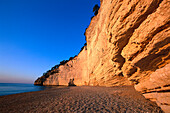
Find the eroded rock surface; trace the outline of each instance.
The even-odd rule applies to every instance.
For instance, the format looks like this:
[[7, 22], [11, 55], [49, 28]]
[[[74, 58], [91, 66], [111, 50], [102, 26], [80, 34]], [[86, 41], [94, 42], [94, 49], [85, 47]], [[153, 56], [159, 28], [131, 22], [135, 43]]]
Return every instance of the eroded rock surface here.
[[[86, 37], [87, 45], [81, 53], [76, 57], [72, 60], [65, 64], [59, 67], [59, 73], [51, 75], [47, 78], [38, 80], [35, 84], [41, 83], [44, 85], [67, 85], [70, 79], [74, 78], [76, 86], [77, 85], [108, 86], [129, 85], [135, 85], [136, 90], [143, 92], [153, 91], [156, 93], [162, 90], [167, 93], [159, 93], [160, 98], [169, 97], [169, 77], [170, 75], [168, 69], [169, 69], [170, 57], [170, 1], [168, 0], [101, 0], [101, 5], [99, 10], [97, 16], [93, 17], [90, 24], [85, 33]], [[169, 101], [164, 104], [160, 104], [162, 108], [170, 105]], [[156, 95], [153, 93], [148, 96], [154, 97], [152, 95]], [[164, 73], [166, 76], [161, 75]], [[158, 98], [155, 99], [159, 100]]]
[[158, 69], [150, 75], [150, 78], [146, 80], [143, 82], [142, 82], [135, 86], [136, 90], [141, 91], [145, 97], [151, 100], [156, 102], [159, 106], [161, 106], [162, 109], [167, 112], [170, 111], [170, 91], [169, 93], [170, 89], [170, 64], [167, 64], [167, 65], [160, 69]]
[[124, 77], [128, 78], [128, 81], [131, 81], [131, 83], [136, 84], [148, 77], [151, 73], [169, 63], [170, 39], [169, 25], [170, 15], [170, 5], [169, 1], [165, 0], [103, 0], [99, 12], [97, 16], [93, 18], [89, 27], [86, 32], [87, 40], [88, 66], [89, 67], [90, 84], [109, 85], [117, 85], [130, 84]]

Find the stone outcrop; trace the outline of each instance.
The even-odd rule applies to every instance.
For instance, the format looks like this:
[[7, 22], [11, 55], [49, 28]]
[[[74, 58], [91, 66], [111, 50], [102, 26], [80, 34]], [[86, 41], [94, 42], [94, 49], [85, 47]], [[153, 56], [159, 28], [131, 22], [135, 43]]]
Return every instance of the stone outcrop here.
[[46, 79], [43, 83], [43, 85], [68, 85], [68, 84], [70, 80], [70, 79], [74, 79], [74, 84], [79, 86], [82, 85], [87, 85], [88, 81], [87, 70], [87, 49], [85, 46], [84, 48], [79, 54], [79, 55], [74, 58], [66, 63], [66, 64], [60, 66], [58, 67], [60, 68], [56, 69], [60, 71], [57, 73], [52, 74], [47, 78]]
[[170, 91], [169, 93], [170, 89], [170, 64], [168, 64], [162, 68], [158, 69], [150, 75], [149, 79], [145, 80], [145, 81], [140, 83], [135, 86], [135, 87], [137, 90], [142, 92], [145, 97], [151, 100], [156, 102], [163, 110], [167, 112], [170, 111]]
[[170, 74], [169, 72], [170, 64], [170, 1], [169, 0], [101, 0], [101, 6], [96, 16], [92, 18], [91, 22], [85, 33], [86, 36], [87, 46], [82, 50], [78, 56], [58, 68], [59, 72], [51, 75], [46, 78], [41, 78], [36, 81], [35, 84], [52, 85], [68, 85], [70, 79], [74, 79], [74, 83], [77, 85], [107, 86], [130, 85], [134, 85], [137, 90], [143, 92], [145, 97], [155, 101], [161, 106], [164, 111], [168, 111], [170, 104], [169, 99], [170, 79]]

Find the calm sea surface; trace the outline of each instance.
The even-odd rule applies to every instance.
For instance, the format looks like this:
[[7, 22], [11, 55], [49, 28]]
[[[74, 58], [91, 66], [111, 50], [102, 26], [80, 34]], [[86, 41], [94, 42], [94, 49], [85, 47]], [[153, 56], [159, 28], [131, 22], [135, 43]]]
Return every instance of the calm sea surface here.
[[14, 94], [27, 92], [38, 91], [43, 90], [47, 87], [43, 86], [34, 86], [33, 84], [29, 84], [15, 83], [0, 83], [0, 96]]

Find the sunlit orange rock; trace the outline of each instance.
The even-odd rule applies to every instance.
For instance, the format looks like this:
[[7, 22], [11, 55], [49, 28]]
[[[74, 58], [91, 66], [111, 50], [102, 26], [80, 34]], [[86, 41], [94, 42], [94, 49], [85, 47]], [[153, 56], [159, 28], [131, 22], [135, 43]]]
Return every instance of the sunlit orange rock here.
[[[148, 98], [154, 98], [150, 100], [156, 101], [162, 108], [166, 112], [170, 104], [169, 101], [163, 102], [159, 100], [169, 100], [170, 78], [169, 70], [170, 60], [170, 1], [166, 0], [101, 0], [101, 5], [97, 15], [93, 17], [89, 26], [86, 30], [85, 35], [86, 35], [87, 47], [84, 48], [77, 57], [65, 64], [59, 67], [59, 73], [53, 74], [46, 78], [38, 79], [34, 84], [53, 85], [68, 85], [69, 80], [74, 78], [75, 85], [109, 86], [130, 85], [134, 85], [137, 90], [145, 93], [155, 91], [151, 94], [143, 94]], [[159, 91], [163, 91], [167, 93], [159, 93]]]

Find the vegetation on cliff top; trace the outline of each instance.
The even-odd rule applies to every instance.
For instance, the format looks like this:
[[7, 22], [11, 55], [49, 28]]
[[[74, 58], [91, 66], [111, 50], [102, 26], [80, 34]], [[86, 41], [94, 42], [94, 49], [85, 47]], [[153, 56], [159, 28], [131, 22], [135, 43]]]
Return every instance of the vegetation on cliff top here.
[[[96, 16], [98, 13], [98, 11], [100, 7], [99, 7], [97, 3], [93, 8], [94, 15]], [[94, 16], [92, 16], [91, 19], [92, 20]]]
[[94, 15], [96, 16], [98, 13], [98, 11], [100, 7], [99, 7], [97, 3], [93, 8]]
[[[64, 60], [60, 62], [61, 63], [54, 66], [49, 70], [43, 73], [43, 75], [36, 80], [35, 83], [39, 83], [36, 85], [40, 84], [38, 85], [43, 85], [43, 83], [46, 79], [47, 78], [51, 75], [57, 73], [59, 73], [59, 68], [58, 70], [59, 66], [64, 65], [69, 61], [75, 58], [77, 55], [73, 56], [75, 57], [70, 57], [69, 60]], [[94, 15], [96, 16], [98, 13], [99, 8], [100, 8], [97, 3], [93, 8]], [[86, 48], [87, 44], [86, 42], [84, 45], [85, 46], [83, 46], [78, 54], [85, 48], [87, 51], [87, 46]], [[84, 32], [85, 38], [86, 41], [86, 36]], [[87, 29], [86, 27], [85, 31], [85, 33]], [[92, 19], [94, 16], [91, 18]]]

